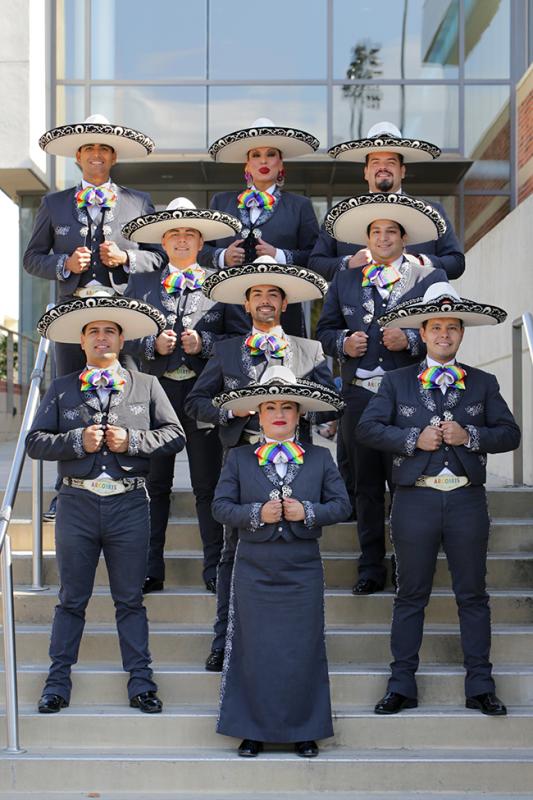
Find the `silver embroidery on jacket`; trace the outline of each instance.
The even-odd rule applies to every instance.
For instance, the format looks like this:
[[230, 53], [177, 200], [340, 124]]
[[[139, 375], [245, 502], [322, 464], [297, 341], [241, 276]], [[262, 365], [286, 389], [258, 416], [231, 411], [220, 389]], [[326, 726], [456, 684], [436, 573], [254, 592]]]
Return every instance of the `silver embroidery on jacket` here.
[[483, 402], [478, 403], [466, 406], [466, 413], [472, 416], [476, 416], [484, 413], [484, 409], [485, 407]]
[[414, 415], [416, 411], [415, 407], [403, 404], [399, 404], [398, 408], [399, 414], [408, 418]]
[[70, 409], [64, 409], [62, 413], [63, 417], [68, 420], [73, 420], [79, 417], [80, 416], [80, 412], [79, 408], [74, 408]]
[[84, 458], [87, 454], [83, 446], [83, 428], [80, 428], [73, 431], [73, 447], [75, 454], [77, 458]]
[[138, 431], [129, 428], [128, 455], [133, 456], [138, 455], [139, 451], [139, 444]]
[[260, 527], [261, 523], [261, 515], [262, 503], [256, 502], [251, 504], [250, 509], [250, 518], [248, 527], [251, 531], [255, 531]]
[[468, 432], [470, 436], [470, 451], [476, 452], [480, 450], [480, 434], [479, 429], [475, 426], [468, 424], [464, 426]]
[[421, 431], [421, 429], [413, 427], [413, 428], [408, 429], [408, 433], [404, 443], [404, 450], [407, 456], [412, 456], [414, 453], [416, 448], [416, 444]]
[[304, 524], [307, 528], [311, 528], [315, 527], [316, 523], [316, 515], [314, 509], [313, 503], [311, 501], [303, 500], [302, 504], [304, 508]]

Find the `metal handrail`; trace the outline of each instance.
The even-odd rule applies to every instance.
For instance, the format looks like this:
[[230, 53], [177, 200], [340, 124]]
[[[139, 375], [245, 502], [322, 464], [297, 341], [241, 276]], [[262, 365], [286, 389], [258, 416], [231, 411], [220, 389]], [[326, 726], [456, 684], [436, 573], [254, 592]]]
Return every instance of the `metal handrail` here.
[[[512, 322], [512, 374], [513, 396], [513, 414], [518, 425], [522, 430], [523, 416], [523, 380], [522, 357], [522, 332], [524, 330], [532, 364], [533, 366], [533, 313], [526, 312]], [[523, 485], [524, 462], [522, 438], [520, 445], [513, 453], [513, 481], [515, 485]], [[533, 420], [533, 407], [528, 417]]]
[[[12, 562], [10, 537], [7, 533], [19, 484], [25, 456], [25, 441], [34, 419], [40, 400], [40, 385], [44, 376], [45, 366], [50, 344], [49, 340], [41, 338], [33, 370], [31, 374], [27, 401], [0, 512], [0, 570], [3, 599], [3, 619], [6, 707], [7, 749], [8, 753], [20, 753], [24, 752], [19, 743], [18, 701], [16, 659]], [[48, 305], [47, 310], [54, 306]]]

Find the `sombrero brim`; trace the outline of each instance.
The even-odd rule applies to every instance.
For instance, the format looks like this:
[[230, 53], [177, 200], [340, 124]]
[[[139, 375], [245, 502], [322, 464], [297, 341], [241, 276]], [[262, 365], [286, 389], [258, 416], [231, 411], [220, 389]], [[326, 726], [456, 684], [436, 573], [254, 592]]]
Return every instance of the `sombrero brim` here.
[[173, 209], [139, 217], [128, 222], [122, 229], [123, 237], [139, 243], [160, 243], [163, 235], [168, 231], [180, 227], [189, 227], [198, 230], [206, 241], [220, 239], [232, 236], [240, 232], [242, 224], [236, 217], [218, 211], [191, 209]]
[[391, 219], [404, 226], [409, 244], [425, 242], [437, 239], [446, 232], [446, 222], [440, 213], [430, 204], [403, 194], [369, 194], [345, 199], [334, 206], [327, 214], [324, 223], [326, 231], [334, 238], [340, 241], [357, 244], [361, 244], [367, 241], [367, 226], [376, 219]]
[[149, 304], [128, 298], [120, 297], [92, 297], [88, 298], [78, 298], [58, 305], [45, 313], [37, 323], [37, 330], [39, 334], [53, 341], [64, 343], [79, 343], [82, 329], [88, 323], [99, 320], [110, 320], [120, 325], [125, 339], [130, 340], [161, 333], [166, 327], [166, 318], [159, 310]]
[[238, 130], [216, 140], [209, 148], [209, 153], [214, 161], [225, 163], [246, 163], [248, 151], [255, 147], [273, 147], [281, 151], [283, 159], [293, 158], [313, 153], [319, 146], [319, 140], [307, 132], [293, 128], [277, 127], [257, 127]]
[[51, 155], [73, 157], [81, 146], [93, 143], [107, 144], [114, 149], [119, 159], [136, 159], [145, 157], [151, 153], [155, 146], [153, 140], [139, 131], [129, 128], [110, 124], [96, 123], [81, 123], [79, 124], [61, 126], [47, 131], [39, 140], [40, 147]]
[[442, 317], [460, 318], [465, 326], [480, 326], [495, 325], [503, 322], [507, 316], [505, 310], [495, 306], [480, 303], [466, 299], [457, 300], [452, 297], [442, 296], [428, 303], [423, 303], [421, 297], [398, 305], [392, 310], [378, 319], [378, 326], [390, 328], [419, 328], [426, 320]]
[[215, 407], [235, 412], [257, 410], [262, 403], [273, 400], [283, 400], [299, 404], [301, 413], [325, 411], [339, 411], [343, 409], [345, 404], [341, 397], [334, 391], [320, 384], [299, 379], [297, 385], [274, 380], [266, 384], [253, 384], [243, 389], [230, 391], [219, 394], [212, 401]]
[[326, 294], [328, 286], [327, 281], [321, 276], [307, 269], [291, 265], [283, 265], [264, 263], [228, 268], [220, 271], [207, 278], [202, 287], [204, 293], [211, 301], [236, 304], [244, 303], [247, 290], [254, 286], [261, 285], [275, 285], [284, 291], [288, 303], [303, 302], [321, 298]]
[[336, 145], [328, 150], [328, 155], [337, 160], [364, 163], [369, 154], [376, 151], [393, 152], [400, 154], [405, 162], [411, 163], [432, 161], [441, 155], [441, 150], [437, 146], [422, 140], [405, 138], [399, 139], [395, 137], [380, 137], [349, 141]]

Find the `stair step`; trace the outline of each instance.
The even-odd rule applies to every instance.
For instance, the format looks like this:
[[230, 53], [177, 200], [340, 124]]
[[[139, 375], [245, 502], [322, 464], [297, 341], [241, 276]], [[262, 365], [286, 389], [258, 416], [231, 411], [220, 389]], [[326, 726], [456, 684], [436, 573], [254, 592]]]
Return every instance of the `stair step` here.
[[[374, 626], [329, 626], [326, 634], [329, 663], [387, 663], [390, 659], [390, 625]], [[202, 665], [209, 652], [213, 635], [211, 626], [180, 626], [155, 623], [150, 626], [150, 650], [155, 663], [174, 663]], [[509, 626], [495, 625], [492, 632], [491, 660], [495, 663], [530, 663], [533, 651], [533, 626]], [[422, 662], [439, 663], [461, 662], [462, 658], [458, 626], [437, 626], [429, 624], [425, 626], [421, 657]], [[90, 624], [85, 627], [78, 661], [82, 664], [93, 661], [118, 663], [120, 658], [117, 633], [114, 625]], [[19, 664], [47, 663], [51, 624], [45, 625], [17, 625], [17, 656]]]
[[[20, 736], [24, 747], [29, 749], [56, 748], [69, 747], [73, 741], [78, 741], [83, 730], [83, 747], [114, 748], [119, 741], [123, 747], [149, 748], [156, 742], [164, 742], [175, 748], [213, 748], [234, 750], [240, 740], [216, 734], [218, 710], [215, 706], [175, 706], [166, 704], [162, 715], [143, 715], [127, 706], [126, 702], [121, 706], [99, 705], [88, 708], [72, 706], [55, 715], [41, 715], [34, 706], [20, 706]], [[410, 750], [424, 748], [484, 748], [488, 750], [529, 747], [533, 738], [533, 707], [510, 707], [508, 717], [488, 721], [483, 715], [460, 707], [423, 706], [386, 718], [375, 715], [371, 709], [343, 707], [333, 708], [335, 737], [322, 743], [322, 749], [329, 752], [339, 747], [347, 747], [354, 750], [380, 748], [386, 742], [386, 748], [402, 747]], [[490, 736], [486, 735], [490, 724]]]
[[[533, 587], [533, 552], [515, 554], [509, 553], [489, 554], [487, 561], [487, 583], [488, 589], [505, 587], [515, 589]], [[166, 551], [165, 558], [166, 585], [202, 585], [202, 573], [203, 559], [200, 551], [186, 552]], [[356, 561], [354, 555], [335, 553], [324, 550], [322, 556], [324, 565], [326, 585], [330, 588], [344, 588], [352, 586], [357, 576]], [[14, 555], [13, 564], [14, 583], [31, 585], [32, 575], [32, 561], [30, 553], [22, 552]], [[43, 559], [43, 579], [46, 584], [58, 584], [57, 564], [54, 553], [46, 552]], [[438, 558], [434, 581], [435, 587], [447, 587], [452, 584], [445, 555], [441, 553]], [[96, 571], [95, 583], [98, 587], [108, 585], [107, 569], [102, 555]]]
[[[186, 701], [194, 706], [203, 703], [217, 704], [219, 699], [220, 674], [206, 672], [202, 665], [175, 665], [155, 664], [155, 677], [162, 699], [167, 702]], [[371, 709], [385, 691], [390, 669], [385, 665], [333, 664], [329, 670], [333, 705], [357, 704]], [[72, 704], [76, 707], [94, 704], [95, 697], [102, 704], [123, 703], [126, 696], [126, 678], [119, 665], [83, 664], [74, 668]], [[464, 701], [464, 671], [460, 665], [424, 665], [416, 673], [420, 699], [423, 704], [440, 705], [461, 705]], [[494, 670], [497, 690], [507, 704], [523, 706], [533, 704], [533, 666], [521, 665], [498, 665]], [[47, 673], [48, 664], [20, 665], [18, 671], [19, 697], [21, 703], [34, 704], [41, 693]], [[0, 697], [4, 696], [4, 672], [0, 671]]]
[[476, 792], [528, 792], [533, 784], [533, 753], [531, 748], [491, 750], [464, 748], [444, 751], [426, 750], [406, 751], [402, 748], [370, 750], [333, 749], [310, 761], [297, 758], [293, 752], [267, 751], [256, 759], [240, 759], [235, 752], [211, 749], [181, 749], [156, 747], [146, 750], [127, 748], [102, 753], [100, 749], [63, 748], [52, 751], [43, 750], [14, 756], [0, 755], [0, 786], [26, 792], [45, 785], [49, 791], [111, 791], [120, 785], [122, 791], [130, 789], [138, 793], [152, 791], [154, 786], [167, 791], [178, 786], [182, 792], [209, 792], [223, 783], [236, 792], [254, 792], [257, 786], [268, 786], [272, 792], [349, 791], [355, 786], [361, 791], [374, 789], [378, 775], [382, 791], [423, 791], [428, 785], [449, 791], [463, 791], [465, 787]]
[[[150, 623], [168, 622], [173, 623], [177, 620], [186, 620], [190, 624], [212, 625], [217, 610], [214, 595], [195, 587], [183, 587], [177, 588], [167, 588], [162, 592], [152, 593], [145, 598]], [[327, 625], [350, 625], [358, 622], [370, 624], [390, 624], [393, 596], [392, 592], [387, 591], [368, 596], [355, 597], [349, 589], [326, 590], [325, 600]], [[528, 590], [491, 590], [491, 614], [493, 623], [533, 624], [533, 586]], [[15, 592], [15, 610], [17, 623], [50, 624], [57, 601], [57, 586], [37, 593], [18, 585]], [[457, 621], [457, 607], [451, 590], [435, 589], [426, 612], [427, 623], [439, 623], [452, 624]], [[87, 623], [108, 622], [114, 621], [114, 609], [108, 588], [96, 586], [87, 610]]]

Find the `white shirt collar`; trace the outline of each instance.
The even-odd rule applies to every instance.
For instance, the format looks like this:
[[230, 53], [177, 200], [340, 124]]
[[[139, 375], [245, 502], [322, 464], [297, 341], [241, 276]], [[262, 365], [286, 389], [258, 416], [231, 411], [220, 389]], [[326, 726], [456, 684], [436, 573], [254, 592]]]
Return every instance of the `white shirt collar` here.
[[280, 338], [285, 338], [285, 335], [281, 325], [275, 326], [267, 332], [259, 330], [254, 325], [252, 328], [252, 334], [267, 335], [272, 335], [276, 336]]
[[200, 265], [196, 262], [195, 263], [184, 268], [176, 267], [169, 262], [168, 266], [171, 273], [172, 272], [181, 272], [185, 269], [190, 270], [194, 270], [201, 269]]
[[455, 365], [456, 361], [455, 357], [444, 364], [443, 364], [427, 356], [426, 358], [427, 366], [430, 367], [444, 367], [451, 366]]
[[119, 370], [121, 366], [117, 358], [111, 365], [110, 365], [106, 367], [95, 367], [97, 366], [87, 364], [86, 369], [89, 370], [96, 369], [101, 370], [105, 369], [112, 372], [115, 372]]
[[[267, 193], [272, 194], [273, 194], [276, 188], [276, 184], [275, 183], [266, 189]], [[260, 190], [256, 188], [253, 184], [251, 188], [255, 191], [264, 191], [266, 190]]]
[[[97, 185], [89, 182], [82, 178], [82, 188], [92, 187], [96, 187]], [[107, 181], [102, 184], [97, 184], [99, 185], [98, 186], [109, 187], [111, 186], [111, 181], [109, 178], [108, 181]]]

